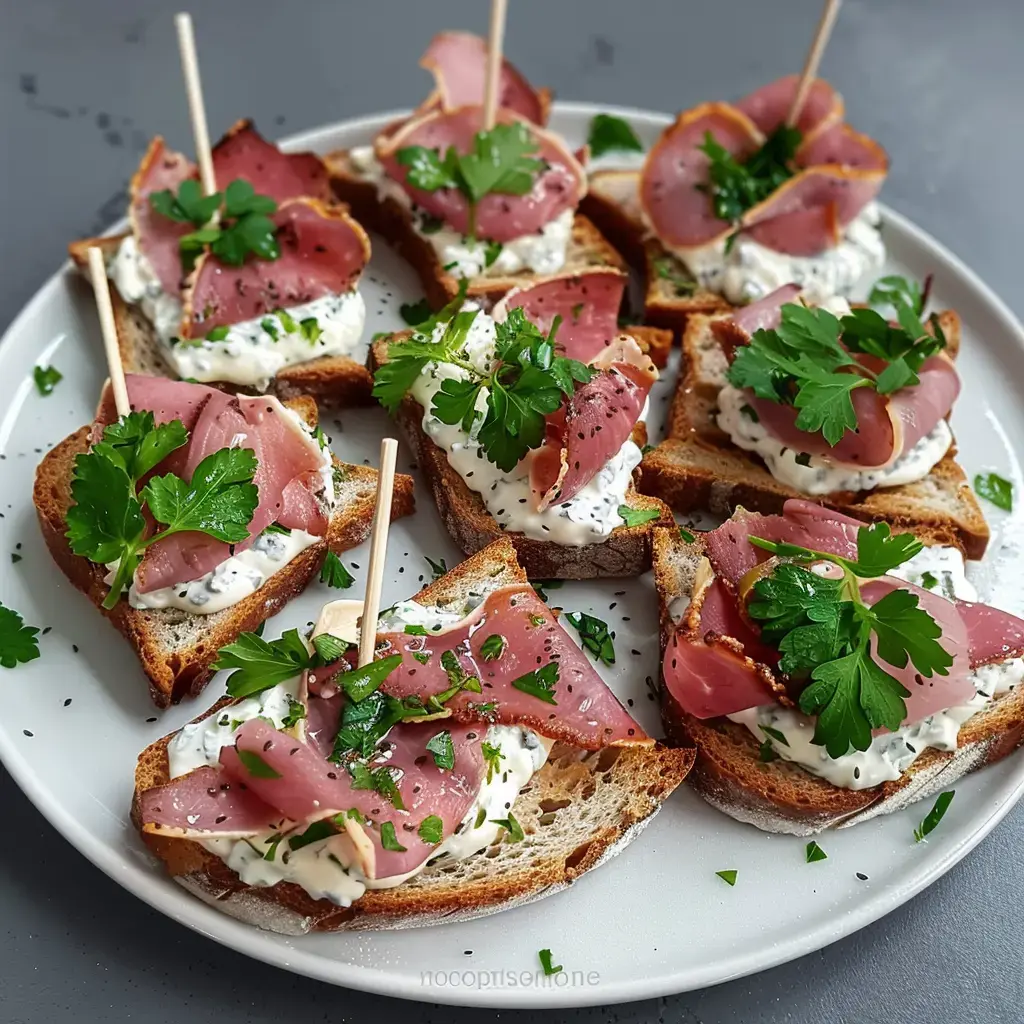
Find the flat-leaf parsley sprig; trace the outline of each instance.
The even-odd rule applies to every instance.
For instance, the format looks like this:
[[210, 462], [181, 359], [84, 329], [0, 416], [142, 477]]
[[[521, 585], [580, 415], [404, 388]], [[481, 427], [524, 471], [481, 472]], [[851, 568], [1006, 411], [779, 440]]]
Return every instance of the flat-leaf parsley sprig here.
[[451, 145], [442, 156], [438, 150], [420, 146], [405, 147], [397, 151], [398, 163], [408, 168], [407, 180], [413, 187], [429, 192], [445, 189], [456, 189], [466, 197], [468, 205], [468, 238], [476, 241], [476, 219], [478, 204], [487, 194], [523, 195], [531, 191], [537, 177], [547, 166], [545, 161], [534, 156], [538, 151], [538, 143], [525, 124], [516, 121], [509, 124], [497, 124], [492, 129], [478, 132], [474, 136], [472, 148], [468, 153], [461, 154]]
[[[67, 537], [74, 553], [98, 564], [118, 563], [103, 608], [112, 608], [133, 577], [144, 551], [156, 541], [181, 532], [201, 532], [225, 543], [239, 543], [249, 536], [247, 528], [258, 504], [258, 491], [252, 481], [258, 465], [252, 450], [226, 447], [201, 460], [189, 482], [173, 474], [151, 477], [139, 493], [139, 482], [164, 459], [187, 442], [188, 433], [179, 419], [156, 426], [152, 412], [133, 412], [105, 428], [102, 439], [89, 452], [77, 455], [71, 487], [73, 502], [67, 513]], [[148, 532], [144, 506], [158, 526]]]
[[[892, 536], [886, 523], [858, 529], [858, 554], [855, 560], [790, 544], [750, 537], [751, 543], [789, 561], [780, 564], [753, 585], [747, 611], [761, 627], [761, 637], [781, 651], [780, 671], [797, 679], [810, 680], [799, 699], [800, 710], [817, 718], [813, 740], [836, 759], [851, 749], [865, 750], [870, 746], [872, 728], [897, 729], [905, 718], [907, 690], [884, 666], [906, 667], [909, 660], [921, 676], [947, 675], [954, 658], [940, 645], [941, 627], [919, 605], [919, 597], [907, 589], [895, 589], [870, 606], [862, 598], [858, 581], [883, 575], [921, 550], [921, 542], [908, 533]], [[811, 571], [805, 564], [824, 559], [843, 570], [841, 576], [830, 578]]]
[[[557, 355], [554, 337], [560, 319], [556, 317], [548, 335], [543, 334], [518, 307], [510, 311], [505, 321], [495, 323], [496, 341], [494, 358], [485, 373], [462, 355], [477, 310], [463, 310], [453, 316], [436, 342], [418, 333], [410, 340], [392, 343], [388, 351], [388, 360], [375, 374], [374, 394], [392, 413], [428, 363], [449, 363], [464, 372], [461, 376], [444, 379], [432, 402], [432, 413], [445, 424], [459, 424], [466, 433], [475, 437], [489, 460], [505, 472], [512, 471], [529, 450], [539, 447], [544, 439], [545, 417], [560, 407], [564, 397], [571, 397], [577, 384], [590, 381], [595, 371], [581, 362]], [[481, 394], [485, 396], [483, 412], [479, 407]]]
[[[796, 428], [811, 433], [820, 431], [831, 446], [837, 445], [847, 431], [856, 431], [859, 422], [850, 396], [856, 388], [871, 387], [883, 396], [919, 382], [918, 372], [926, 359], [947, 345], [937, 317], [931, 317], [932, 333], [928, 332], [913, 308], [896, 298], [898, 325], [891, 325], [873, 309], [859, 308], [840, 319], [824, 308], [811, 309], [799, 304], [783, 304], [778, 328], [756, 330], [748, 344], [738, 347], [727, 378], [734, 387], [751, 389], [757, 397], [797, 408]], [[872, 365], [882, 365], [877, 371], [853, 357], [855, 353], [873, 357]]]

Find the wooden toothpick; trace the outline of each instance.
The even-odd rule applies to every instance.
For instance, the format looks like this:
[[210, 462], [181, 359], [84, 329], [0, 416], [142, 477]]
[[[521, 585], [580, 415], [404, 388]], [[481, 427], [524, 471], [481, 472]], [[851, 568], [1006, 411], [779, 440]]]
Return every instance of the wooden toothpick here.
[[90, 275], [96, 299], [111, 385], [118, 417], [127, 416], [131, 411], [127, 391], [110, 294], [104, 257], [99, 247], [89, 246], [88, 253]]
[[495, 124], [500, 87], [501, 71], [503, 59], [503, 40], [506, 18], [507, 0], [492, 0], [490, 22], [483, 111], [483, 130], [491, 130]]
[[386, 554], [387, 541], [390, 522], [395, 470], [398, 447], [397, 441], [392, 438], [384, 438], [381, 443], [376, 502], [372, 528], [367, 580], [360, 628], [359, 667], [367, 664], [373, 660]]
[[798, 120], [812, 83], [817, 74], [820, 63], [839, 12], [841, 0], [826, 0], [815, 35], [808, 53], [797, 89], [785, 123], [792, 128]]
[[197, 57], [192, 19], [189, 13], [183, 11], [175, 16], [179, 47], [197, 159], [204, 194], [210, 195], [217, 191]]

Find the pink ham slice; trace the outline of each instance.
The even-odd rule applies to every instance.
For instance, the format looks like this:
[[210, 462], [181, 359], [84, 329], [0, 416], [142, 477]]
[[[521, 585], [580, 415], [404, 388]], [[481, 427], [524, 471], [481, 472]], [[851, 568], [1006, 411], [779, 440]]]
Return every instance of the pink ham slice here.
[[[418, 825], [430, 814], [442, 818], [444, 836], [451, 835], [466, 815], [481, 786], [484, 765], [481, 746], [486, 730], [472, 725], [462, 726], [450, 722], [395, 725], [368, 766], [371, 770], [388, 765], [406, 810], [400, 811], [374, 790], [354, 788], [349, 770], [324, 759], [316, 751], [259, 719], [245, 723], [236, 734], [236, 745], [223, 748], [220, 757], [224, 771], [294, 823], [310, 821], [354, 808], [376, 827], [366, 831], [376, 846], [376, 878], [403, 874], [419, 866], [433, 854], [434, 846], [423, 842], [417, 834]], [[453, 769], [439, 769], [425, 744], [442, 729], [450, 733], [455, 753]], [[379, 825], [391, 820], [399, 842], [407, 848], [405, 852], [385, 850], [380, 844]], [[239, 756], [239, 751], [258, 756], [277, 778], [254, 775]]]
[[[435, 89], [425, 103], [419, 108], [421, 112], [439, 106], [445, 111], [468, 105], [483, 105], [484, 99], [487, 53], [487, 42], [480, 37], [466, 32], [448, 31], [435, 35], [419, 64], [432, 73], [435, 80]], [[511, 110], [535, 124], [545, 125], [551, 98], [546, 90], [535, 91], [524, 76], [508, 60], [502, 60], [497, 106]]]
[[708, 180], [709, 159], [698, 147], [703, 144], [707, 133], [741, 162], [754, 153], [764, 141], [762, 135], [748, 117], [730, 105], [722, 103], [706, 103], [680, 114], [674, 124], [665, 130], [647, 156], [641, 176], [640, 203], [645, 218], [662, 242], [668, 247], [685, 248], [704, 245], [729, 234], [734, 226], [715, 215], [710, 194], [697, 188]]
[[[625, 710], [579, 648], [560, 627], [551, 612], [527, 584], [513, 584], [492, 592], [477, 609], [439, 634], [423, 636], [389, 632], [378, 636], [377, 657], [400, 652], [403, 662], [385, 682], [382, 689], [396, 697], [420, 696], [424, 698], [444, 692], [451, 685], [440, 658], [445, 651], [455, 651], [462, 669], [481, 680], [482, 694], [463, 690], [445, 704], [457, 721], [524, 725], [545, 736], [589, 750], [612, 745], [649, 744], [653, 742]], [[512, 685], [515, 680], [553, 661], [559, 665], [553, 705]], [[501, 635], [508, 641], [500, 658], [488, 661], [479, 652], [487, 637]], [[412, 656], [417, 653], [431, 655], [425, 665]], [[497, 702], [492, 712], [479, 707], [480, 703]]]
[[[525, 195], [488, 194], [477, 204], [477, 236], [500, 242], [535, 233], [566, 210], [575, 209], [586, 191], [585, 174], [575, 158], [558, 137], [534, 125], [529, 128], [538, 143], [537, 157], [549, 165], [536, 178], [533, 189]], [[378, 141], [377, 154], [389, 176], [403, 187], [413, 202], [432, 215], [441, 218], [456, 231], [466, 233], [469, 229], [467, 200], [457, 189], [447, 189], [427, 193], [410, 185], [407, 180], [408, 169], [397, 162], [397, 152], [403, 148], [419, 146], [445, 153], [451, 145], [462, 154], [471, 150], [475, 134], [481, 129], [482, 110], [477, 106], [463, 106], [451, 111], [435, 110], [414, 118], [388, 138]], [[503, 110], [498, 113], [498, 122], [511, 123], [520, 119], [511, 111]]]
[[[775, 131], [788, 117], [799, 79], [797, 75], [788, 75], [761, 87], [736, 103], [735, 107], [749, 118], [766, 137]], [[841, 97], [826, 81], [816, 78], [812, 83], [804, 101], [796, 126], [805, 138], [843, 119], [844, 105]]]
[[258, 194], [269, 196], [280, 204], [295, 197], [307, 197], [328, 201], [332, 195], [328, 171], [322, 159], [312, 152], [284, 153], [258, 133], [250, 120], [245, 119], [237, 122], [214, 147], [212, 153], [215, 177], [218, 186], [222, 191], [232, 180], [241, 179], [248, 181]]
[[598, 371], [590, 381], [578, 388], [558, 415], [549, 417], [545, 444], [531, 455], [530, 466], [531, 487], [539, 512], [556, 503], [570, 500], [586, 486], [632, 434], [651, 387], [658, 375], [652, 363], [632, 338], [622, 336], [602, 351], [593, 365]]
[[496, 320], [504, 320], [511, 309], [522, 308], [526, 317], [544, 333], [548, 333], [556, 316], [562, 317], [554, 338], [565, 356], [587, 363], [591, 362], [619, 335], [618, 316], [628, 279], [627, 275], [614, 269], [603, 269], [574, 274], [564, 274], [548, 278], [531, 286], [513, 289], [496, 304], [492, 314]]
[[259, 318], [275, 309], [293, 307], [329, 295], [340, 295], [354, 288], [370, 256], [370, 242], [364, 230], [344, 209], [301, 197], [284, 202], [272, 218], [277, 226], [281, 257], [272, 261], [250, 258], [240, 267], [223, 264], [209, 252], [200, 257], [184, 291], [184, 312], [181, 337], [204, 337], [213, 328]]
[[[157, 425], [180, 418], [190, 433], [188, 445], [174, 452], [157, 467], [158, 474], [172, 472], [188, 480], [204, 457], [235, 442], [254, 451], [259, 463], [254, 481], [259, 491], [259, 504], [249, 527], [250, 539], [233, 547], [243, 551], [262, 530], [274, 521], [321, 536], [326, 530], [326, 518], [312, 495], [323, 486], [319, 476], [321, 456], [318, 444], [298, 426], [275, 398], [230, 396], [207, 386], [130, 374], [125, 378], [132, 409], [152, 411]], [[233, 548], [204, 534], [185, 532], [156, 542], [147, 550], [136, 574], [140, 593], [198, 579], [229, 557]], [[113, 422], [116, 416], [108, 398], [101, 403], [99, 423]]]
[[969, 653], [971, 666], [976, 667], [999, 662], [1024, 655], [1024, 620], [1007, 612], [985, 604], [957, 600], [956, 607], [968, 630], [970, 649]]
[[189, 224], [181, 224], [160, 215], [150, 206], [150, 195], [166, 189], [176, 193], [183, 181], [196, 175], [195, 167], [185, 156], [167, 149], [162, 138], [158, 136], [152, 140], [130, 185], [130, 223], [140, 251], [150, 263], [164, 291], [175, 296], [180, 292], [183, 274], [179, 251], [180, 237], [195, 229]]
[[240, 838], [278, 827], [284, 816], [245, 785], [219, 768], [203, 766], [166, 784], [148, 789], [141, 794], [139, 807], [140, 815], [146, 831], [170, 835], [186, 833], [193, 836], [208, 832], [219, 838]]

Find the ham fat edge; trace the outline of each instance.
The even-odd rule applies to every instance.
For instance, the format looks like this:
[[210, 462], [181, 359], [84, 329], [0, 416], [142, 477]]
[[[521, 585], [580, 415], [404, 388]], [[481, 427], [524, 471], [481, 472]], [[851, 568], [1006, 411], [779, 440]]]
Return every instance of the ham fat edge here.
[[[347, 697], [333, 681], [351, 667], [345, 659], [307, 672], [297, 692], [309, 711], [301, 738], [260, 719], [249, 720], [236, 731], [233, 745], [223, 747], [217, 767], [205, 766], [140, 794], [140, 816], [145, 832], [192, 839], [243, 838], [270, 829], [291, 828], [338, 815], [339, 834], [331, 839], [347, 863], [357, 863], [369, 879], [408, 875], [432, 856], [433, 847], [423, 842], [405, 842], [405, 851], [384, 848], [379, 825], [391, 820], [399, 837], [411, 835], [407, 826], [434, 815], [442, 821], [442, 836], [449, 837], [470, 809], [486, 777], [482, 743], [489, 725], [517, 725], [533, 730], [548, 742], [561, 741], [589, 751], [611, 746], [651, 746], [653, 742], [620, 704], [583, 653], [528, 584], [512, 584], [491, 592], [477, 608], [438, 634], [379, 633], [375, 657], [400, 656], [401, 661], [382, 684], [381, 691], [395, 698], [417, 697], [424, 701], [450, 688], [451, 663], [440, 655], [451, 651], [462, 672], [479, 680], [480, 692], [462, 690], [444, 704], [444, 722], [411, 720], [393, 726], [366, 764], [370, 770], [388, 765], [404, 810], [374, 790], [356, 787], [346, 767], [328, 760]], [[513, 684], [550, 662], [559, 667], [550, 702]], [[452, 767], [441, 768], [427, 751], [426, 742], [442, 728], [452, 736]], [[488, 658], [481, 650], [487, 638], [497, 635], [505, 639], [502, 655]], [[247, 766], [255, 754], [266, 767], [254, 775]]]

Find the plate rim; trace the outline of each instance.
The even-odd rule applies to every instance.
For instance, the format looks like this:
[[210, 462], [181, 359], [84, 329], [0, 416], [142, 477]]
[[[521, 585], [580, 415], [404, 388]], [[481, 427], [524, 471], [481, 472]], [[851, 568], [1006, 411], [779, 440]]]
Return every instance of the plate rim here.
[[[304, 937], [289, 938], [284, 949], [280, 937], [231, 918], [173, 885], [160, 885], [151, 863], [144, 864], [128, 847], [120, 848], [93, 837], [85, 825], [50, 798], [21, 751], [0, 732], [0, 759], [26, 797], [67, 842], [116, 883], [165, 916], [218, 943], [261, 962], [308, 977], [378, 995], [445, 1004], [503, 1008], [566, 1008], [619, 1003], [691, 991], [767, 970], [820, 949], [880, 919], [935, 882], [984, 839], [1024, 794], [1024, 759], [988, 795], [988, 809], [975, 827], [914, 872], [908, 880], [881, 885], [866, 899], [825, 922], [767, 947], [693, 970], [680, 969], [633, 980], [605, 983], [592, 988], [509, 989], [491, 990], [418, 984], [386, 970], [334, 959], [300, 947]], [[980, 276], [936, 238], [887, 205], [879, 203], [885, 222], [974, 292], [1024, 352], [1024, 328], [1009, 307]], [[322, 140], [340, 132], [372, 132], [409, 110], [397, 110], [350, 118], [300, 131], [279, 141], [286, 148], [322, 148]], [[25, 303], [0, 337], [0, 359], [9, 338], [51, 301], [74, 270], [67, 259]], [[552, 113], [584, 118], [602, 112], [632, 118], [654, 127], [671, 123], [671, 115], [643, 108], [575, 101], [557, 101]], [[116, 232], [126, 217], [102, 233]]]

